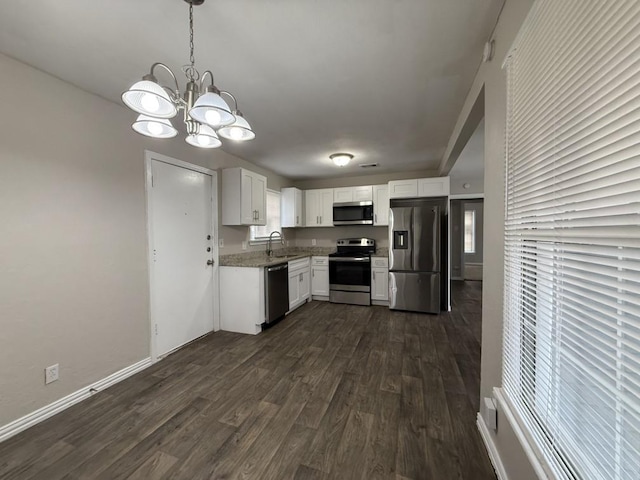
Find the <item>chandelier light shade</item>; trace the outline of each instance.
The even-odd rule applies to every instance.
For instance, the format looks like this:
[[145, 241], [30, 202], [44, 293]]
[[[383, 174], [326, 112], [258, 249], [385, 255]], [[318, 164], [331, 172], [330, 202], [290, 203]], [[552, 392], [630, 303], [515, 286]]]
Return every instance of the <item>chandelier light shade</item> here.
[[[175, 117], [179, 111], [183, 111], [183, 122], [187, 133], [186, 142], [200, 148], [218, 148], [222, 143], [218, 135], [227, 139], [241, 141], [253, 139], [255, 135], [249, 124], [238, 110], [238, 103], [234, 95], [226, 91], [221, 91], [215, 86], [213, 75], [209, 69], [201, 75], [195, 66], [193, 35], [193, 7], [202, 4], [205, 0], [184, 0], [189, 6], [190, 56], [190, 63], [182, 68], [187, 79], [185, 91], [181, 91], [177, 78], [171, 69], [163, 63], [154, 63], [148, 74], [122, 94], [122, 102], [132, 110], [140, 114], [132, 126], [137, 133], [154, 138], [170, 138], [176, 136], [178, 132], [168, 119]], [[172, 87], [162, 86], [154, 75], [157, 68], [165, 70], [173, 79]], [[228, 95], [233, 101], [233, 110], [221, 96]], [[204, 87], [208, 77], [211, 85]]]
[[220, 147], [222, 143], [213, 128], [207, 125], [200, 125], [199, 132], [195, 134], [191, 134], [186, 137], [185, 141], [191, 145], [202, 148], [216, 148]]
[[232, 124], [235, 120], [235, 116], [231, 113], [231, 109], [217, 91], [210, 90], [200, 96], [195, 103], [189, 112], [189, 116], [200, 123], [206, 124], [214, 128], [217, 128]]
[[158, 118], [174, 118], [178, 112], [176, 105], [174, 104], [166, 91], [154, 81], [144, 79], [137, 82], [128, 90], [122, 94], [122, 100], [129, 108], [141, 114], [152, 116]]
[[332, 154], [329, 158], [333, 161], [336, 166], [340, 167], [344, 167], [348, 165], [353, 158], [353, 155], [348, 153], [337, 153], [336, 154]]
[[171, 138], [176, 136], [178, 132], [168, 119], [155, 118], [144, 115], [139, 115], [135, 122], [133, 123], [132, 128], [138, 133], [149, 137], [158, 138]]
[[219, 135], [227, 139], [238, 141], [246, 141], [255, 138], [255, 134], [251, 128], [248, 122], [239, 111], [235, 111], [235, 122], [218, 130]]

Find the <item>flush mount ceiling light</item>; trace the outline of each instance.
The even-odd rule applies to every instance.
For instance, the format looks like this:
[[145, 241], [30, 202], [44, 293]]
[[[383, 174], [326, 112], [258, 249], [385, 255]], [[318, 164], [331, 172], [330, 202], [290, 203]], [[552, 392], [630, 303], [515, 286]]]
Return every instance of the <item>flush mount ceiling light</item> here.
[[355, 157], [351, 154], [347, 153], [335, 153], [337, 154], [333, 154], [329, 157], [334, 163], [334, 164], [340, 167], [343, 167], [349, 164], [349, 162]]
[[[182, 68], [187, 80], [185, 92], [181, 92], [176, 76], [170, 68], [162, 63], [153, 63], [149, 73], [122, 94], [122, 101], [131, 109], [140, 114], [132, 126], [137, 133], [154, 138], [170, 138], [176, 136], [178, 132], [169, 120], [177, 115], [183, 109], [183, 121], [186, 127], [187, 136], [185, 141], [191, 145], [203, 148], [218, 148], [222, 143], [218, 137], [239, 141], [250, 140], [256, 137], [249, 123], [238, 109], [236, 98], [229, 92], [220, 90], [215, 86], [213, 75], [209, 69], [201, 75], [195, 66], [193, 34], [193, 7], [202, 4], [205, 0], [184, 0], [189, 6], [190, 54], [190, 63]], [[160, 85], [154, 73], [158, 67], [163, 69], [172, 77], [175, 89]], [[221, 96], [226, 95], [233, 100], [233, 110]], [[211, 85], [203, 87], [208, 76]]]

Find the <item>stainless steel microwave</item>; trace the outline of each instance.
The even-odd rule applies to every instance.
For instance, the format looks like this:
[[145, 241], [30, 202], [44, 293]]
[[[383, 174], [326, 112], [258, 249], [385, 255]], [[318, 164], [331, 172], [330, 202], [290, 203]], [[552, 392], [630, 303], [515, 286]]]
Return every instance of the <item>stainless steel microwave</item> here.
[[363, 201], [359, 202], [333, 203], [333, 224], [337, 226], [342, 225], [373, 225], [373, 220], [374, 216], [373, 211], [373, 201]]

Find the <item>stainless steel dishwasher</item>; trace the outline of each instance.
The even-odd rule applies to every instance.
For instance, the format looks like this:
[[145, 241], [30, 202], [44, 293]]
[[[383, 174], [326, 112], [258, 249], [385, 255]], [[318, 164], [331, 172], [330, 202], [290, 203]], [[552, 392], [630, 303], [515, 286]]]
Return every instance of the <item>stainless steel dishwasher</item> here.
[[265, 292], [266, 324], [268, 325], [285, 315], [289, 309], [288, 274], [288, 263], [265, 267]]

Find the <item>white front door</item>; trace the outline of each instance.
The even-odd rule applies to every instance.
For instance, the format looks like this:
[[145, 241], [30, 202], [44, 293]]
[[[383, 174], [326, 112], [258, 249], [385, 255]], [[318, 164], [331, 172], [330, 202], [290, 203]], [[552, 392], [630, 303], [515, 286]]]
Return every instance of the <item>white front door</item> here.
[[152, 181], [149, 196], [151, 272], [152, 334], [155, 338], [155, 356], [159, 357], [213, 330], [214, 326], [214, 267], [208, 264], [214, 257], [213, 206], [213, 183], [210, 175], [151, 158]]

